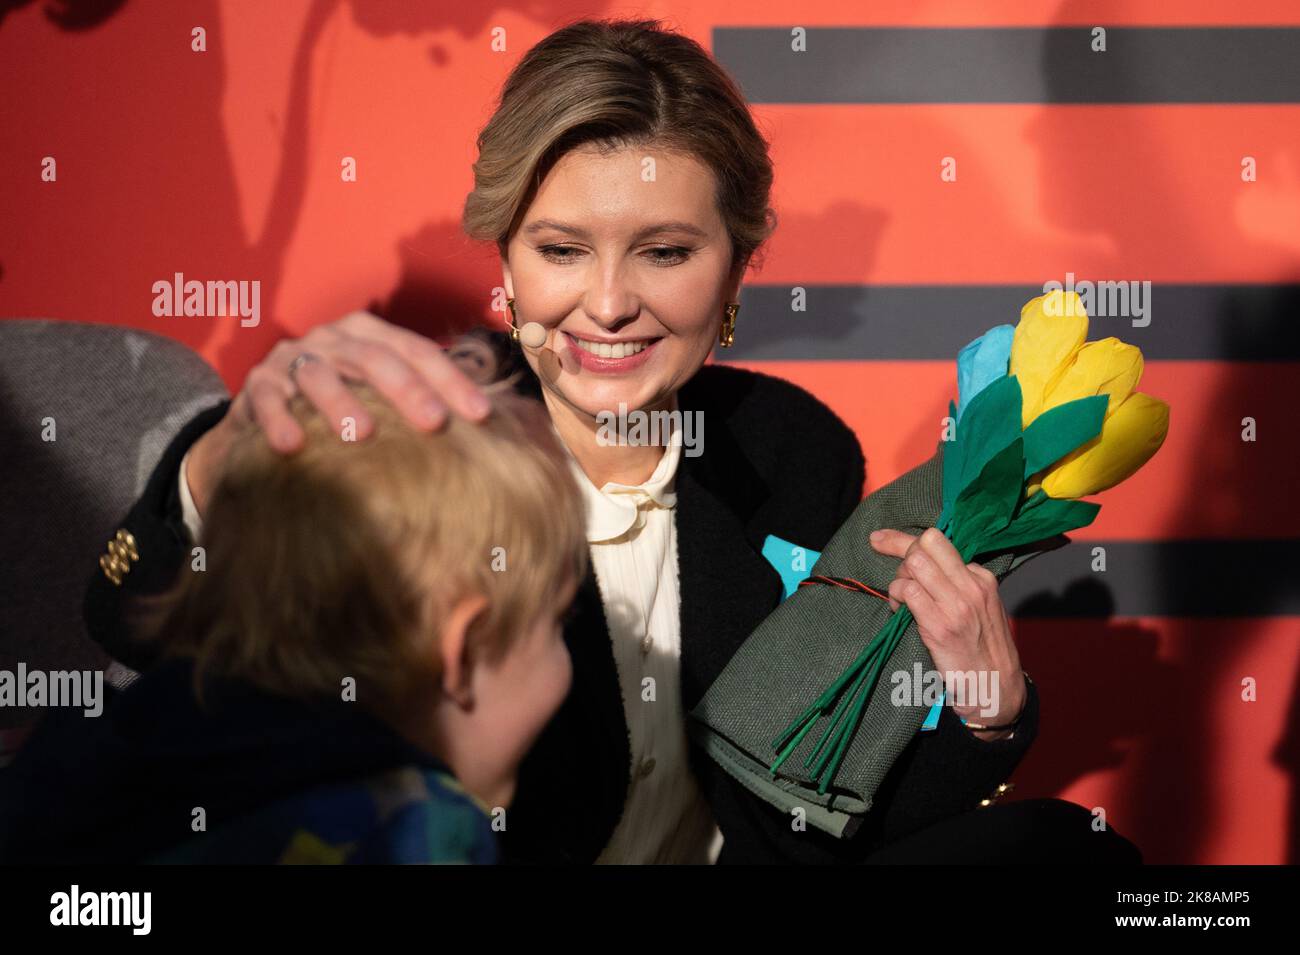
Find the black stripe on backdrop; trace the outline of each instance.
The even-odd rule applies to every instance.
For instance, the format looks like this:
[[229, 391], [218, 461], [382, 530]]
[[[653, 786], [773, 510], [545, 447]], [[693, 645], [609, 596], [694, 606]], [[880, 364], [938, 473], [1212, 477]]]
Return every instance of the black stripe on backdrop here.
[[[728, 360], [954, 360], [962, 346], [994, 325], [1018, 322], [1020, 308], [1043, 289], [1025, 285], [751, 285], [744, 285], [733, 347], [716, 356]], [[1139, 287], [1127, 299], [1108, 293], [1090, 305], [1089, 340], [1115, 335], [1141, 348], [1147, 360], [1268, 361], [1300, 361], [1300, 284], [1240, 284], [1194, 285], [1153, 284], [1148, 293]], [[793, 310], [801, 296], [804, 311]]]
[[[1027, 617], [1073, 617], [1146, 616], [1200, 617], [1233, 616], [1249, 617], [1300, 616], [1300, 540], [1290, 539], [1146, 541], [1074, 540], [1067, 546], [1037, 556], [1008, 576], [1001, 589], [1004, 603], [1012, 615]], [[1093, 571], [1094, 548], [1105, 548], [1105, 572]]]
[[751, 103], [1062, 103], [1077, 104], [1300, 103], [1300, 28], [1114, 27], [1104, 26], [1106, 52], [1094, 52], [1093, 26], [953, 28], [806, 27], [806, 50], [794, 52], [793, 27], [717, 27], [712, 33], [713, 55], [732, 73]]

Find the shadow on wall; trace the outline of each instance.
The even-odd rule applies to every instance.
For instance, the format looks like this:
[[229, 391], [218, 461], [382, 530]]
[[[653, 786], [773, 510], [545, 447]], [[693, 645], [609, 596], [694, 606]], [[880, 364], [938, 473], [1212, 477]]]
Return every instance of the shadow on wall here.
[[[1214, 628], [1214, 646], [1192, 648], [1175, 663], [1159, 660], [1155, 632], [1138, 624], [1108, 620], [1115, 609], [1109, 590], [1100, 582], [1080, 581], [1060, 598], [1038, 595], [1013, 610], [1029, 618], [1022, 627], [1027, 669], [1067, 691], [1053, 705], [1070, 748], [1031, 760], [1029, 776], [1032, 791], [1056, 792], [1088, 773], [1127, 760], [1114, 823], [1140, 846], [1149, 862], [1203, 862], [1213, 842], [1215, 820], [1251, 807], [1217, 805], [1211, 774], [1221, 770], [1215, 745], [1229, 744], [1215, 725], [1218, 709], [1207, 697], [1209, 688], [1235, 684], [1250, 674], [1246, 662], [1263, 636], [1238, 619]], [[1100, 189], [1132, 193], [1109, 206], [1159, 207], [1169, 219], [1165, 236], [1177, 236], [1187, 261], [1205, 260], [1195, 247], [1197, 235], [1239, 233], [1241, 242], [1276, 255], [1276, 246], [1244, 233], [1232, 209], [1197, 205], [1176, 188], [1178, 175], [1131, 177], [1115, 182], [1088, 182], [1100, 173], [1078, 146], [1083, 132], [1073, 110], [1048, 107], [1031, 123], [1032, 145], [1039, 150], [1041, 167], [1070, 188], [1039, 190], [1050, 206], [1041, 213], [1085, 232], [1104, 233], [1115, 244], [1117, 261], [1140, 260], [1156, 239], [1122, 217], [1100, 217], [1086, 200]], [[1206, 436], [1201, 468], [1180, 486], [1179, 513], [1191, 517], [1213, 501], [1218, 513], [1243, 516], [1251, 505], [1251, 486], [1261, 478], [1240, 438], [1240, 420], [1248, 415], [1260, 418], [1260, 441], [1281, 441], [1282, 421], [1264, 422], [1259, 374], [1246, 362], [1226, 363], [1212, 382], [1216, 392], [1207, 406], [1215, 409], [1222, 431]], [[1221, 356], [1267, 353], [1259, 344], [1284, 339], [1283, 322], [1292, 322], [1300, 307], [1293, 289], [1262, 296], [1257, 285], [1226, 292], [1217, 321]], [[1288, 861], [1300, 862], [1300, 816], [1296, 780], [1300, 765], [1300, 695], [1290, 703], [1289, 729], [1271, 756], [1291, 777], [1290, 829], [1286, 836]], [[1106, 138], [1133, 146], [1151, 137], [1141, 109], [1116, 108], [1107, 112]], [[1247, 601], [1264, 617], [1300, 587], [1294, 574], [1281, 567]], [[1175, 566], [1165, 566], [1150, 584], [1155, 606], [1175, 604], [1184, 584]], [[1049, 90], [1062, 88], [1069, 79], [1054, 67], [1070, 60], [1048, 44], [1042, 64]], [[1087, 23], [1085, 4], [1072, 0], [1058, 10], [1059, 25]], [[1275, 280], [1280, 285], [1297, 281], [1299, 264]], [[1140, 328], [1122, 336], [1142, 347]], [[1176, 316], [1154, 314], [1153, 321], [1177, 321]], [[1154, 143], [1143, 155], [1165, 155]], [[1124, 756], [1125, 741], [1141, 743]], [[1117, 275], [1104, 278], [1143, 279], [1138, 275]]]
[[[283, 144], [275, 163], [267, 217], [257, 236], [246, 237], [237, 217], [225, 212], [240, 205], [240, 185], [226, 150], [188, 146], [219, 141], [228, 135], [223, 116], [223, 97], [233, 68], [257, 70], [258, 62], [233, 65], [227, 56], [219, 66], [171, 89], [150, 88], [148, 104], [139, 102], [139, 93], [110, 92], [101, 119], [83, 118], [78, 131], [92, 141], [114, 142], [113, 127], [119, 114], [147, 109], [161, 127], [182, 122], [192, 138], [174, 147], [184, 172], [169, 172], [152, 195], [138, 196], [133, 208], [135, 230], [129, 263], [120, 263], [109, 252], [96, 257], [92, 270], [112, 275], [97, 303], [100, 319], [164, 333], [203, 353], [237, 386], [244, 373], [285, 334], [275, 310], [275, 292], [285, 275], [293, 239], [302, 222], [314, 157], [310, 150], [311, 103], [320, 97], [312, 87], [312, 64], [318, 60], [328, 26], [341, 14], [374, 37], [402, 42], [403, 37], [431, 34], [430, 66], [448, 63], [451, 54], [441, 36], [449, 30], [463, 38], [480, 37], [489, 24], [511, 10], [536, 21], [574, 17], [571, 5], [553, 0], [512, 0], [492, 5], [405, 2], [363, 3], [352, 0], [305, 0], [295, 36], [289, 37], [284, 56], [290, 63], [277, 134]], [[216, 322], [159, 323], [142, 311], [135, 291], [183, 264], [186, 274], [256, 276], [270, 293], [260, 326], [231, 336]], [[476, 324], [483, 312], [481, 300], [467, 301], [462, 293], [447, 292], [403, 250], [403, 284], [388, 297], [388, 312], [398, 323], [439, 333]], [[133, 16], [120, 41], [134, 49], [147, 48], [155, 38], [197, 22], [210, 23], [210, 42], [219, 47], [228, 4], [218, 0], [164, 6], [147, 21]], [[0, 30], [9, 13], [38, 7], [61, 31], [89, 30], [102, 25], [126, 7], [126, 0], [0, 0]], [[22, 287], [61, 287], [63, 272], [49, 265], [14, 280]], [[107, 245], [113, 203], [95, 205], [95, 233], [87, 238], [102, 249]], [[86, 318], [81, 300], [55, 296], [52, 308], [29, 312]], [[446, 285], [467, 285], [461, 269], [446, 272]], [[445, 238], [461, 239], [457, 226], [447, 225]], [[415, 237], [416, 248], [437, 237], [432, 233]], [[584, 15], [601, 15], [605, 5], [596, 2]], [[114, 154], [115, 164], [128, 163], [128, 158]], [[104, 72], [116, 66], [100, 62]], [[204, 184], [196, 196], [194, 182]]]
[[[99, 26], [123, 8], [128, 0], [47, 0], [42, 6], [42, 11], [48, 20], [61, 30], [71, 32], [88, 30]], [[31, 5], [38, 0], [0, 0], [0, 26], [9, 13]]]

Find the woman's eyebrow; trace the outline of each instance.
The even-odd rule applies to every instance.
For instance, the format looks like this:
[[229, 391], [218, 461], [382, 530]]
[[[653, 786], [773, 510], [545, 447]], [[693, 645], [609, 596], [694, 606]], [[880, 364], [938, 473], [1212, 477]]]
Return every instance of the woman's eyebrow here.
[[[661, 233], [680, 232], [704, 238], [708, 235], [706, 231], [689, 222], [677, 220], [656, 223], [642, 229], [633, 237], [637, 239]], [[550, 228], [577, 237], [586, 237], [588, 232], [580, 227], [549, 219], [537, 219], [525, 226], [523, 230], [526, 234], [532, 235]]]

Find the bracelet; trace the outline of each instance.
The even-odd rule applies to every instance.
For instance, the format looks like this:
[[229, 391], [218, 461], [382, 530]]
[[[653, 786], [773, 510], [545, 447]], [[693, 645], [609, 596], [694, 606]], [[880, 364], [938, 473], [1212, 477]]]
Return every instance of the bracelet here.
[[[981, 724], [969, 722], [963, 718], [962, 723], [967, 729], [979, 731], [986, 731], [1015, 730], [1019, 725], [1028, 706], [1028, 698], [1014, 722], [1003, 724]], [[1026, 671], [1021, 671], [1028, 686], [1033, 682]]]

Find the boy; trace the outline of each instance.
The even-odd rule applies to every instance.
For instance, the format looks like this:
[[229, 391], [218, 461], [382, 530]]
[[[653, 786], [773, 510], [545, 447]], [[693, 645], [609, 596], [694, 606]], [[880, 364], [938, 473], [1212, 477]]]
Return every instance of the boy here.
[[377, 424], [365, 441], [347, 441], [348, 422], [329, 423], [300, 396], [292, 407], [308, 436], [304, 448], [290, 458], [272, 453], [259, 429], [250, 429], [234, 444], [205, 519], [201, 550], [171, 590], [145, 608], [141, 637], [156, 642], [163, 658], [96, 720], [63, 711], [47, 717], [0, 779], [0, 859], [9, 862], [492, 862], [520, 760], [567, 694], [572, 672], [560, 620], [587, 568], [581, 498], [545, 412], [504, 384], [488, 387], [494, 410], [481, 425], [452, 418], [438, 433], [419, 432], [365, 386], [353, 386]]

